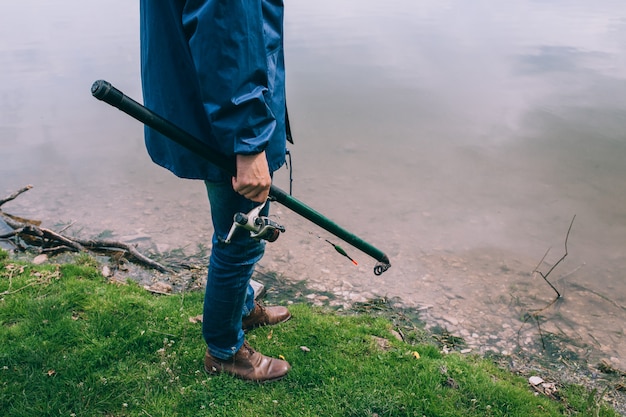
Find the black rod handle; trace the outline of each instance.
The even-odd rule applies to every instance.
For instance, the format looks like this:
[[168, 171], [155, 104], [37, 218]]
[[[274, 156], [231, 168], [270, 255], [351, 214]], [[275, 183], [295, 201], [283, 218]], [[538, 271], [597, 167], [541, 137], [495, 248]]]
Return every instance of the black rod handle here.
[[196, 154], [201, 156], [220, 168], [230, 175], [236, 176], [236, 165], [235, 160], [208, 148], [208, 146], [192, 135], [147, 108], [124, 94], [108, 82], [103, 80], [99, 80], [94, 82], [91, 88], [92, 95], [96, 98], [109, 104], [134, 118]]
[[[94, 82], [91, 88], [92, 96], [116, 108], [162, 134], [175, 142], [207, 160], [232, 176], [236, 176], [236, 165], [235, 160], [215, 151], [195, 137], [127, 96], [108, 82], [103, 80], [99, 80]], [[273, 184], [270, 189], [270, 196], [276, 201], [370, 256], [380, 262], [374, 268], [374, 274], [379, 275], [391, 267], [388, 256], [372, 245], [341, 227], [310, 207], [289, 195]]]

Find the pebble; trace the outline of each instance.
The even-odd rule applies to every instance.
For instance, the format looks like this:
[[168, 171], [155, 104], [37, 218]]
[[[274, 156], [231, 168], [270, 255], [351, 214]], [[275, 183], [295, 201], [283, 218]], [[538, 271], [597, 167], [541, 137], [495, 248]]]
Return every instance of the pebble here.
[[45, 263], [48, 259], [48, 257], [46, 254], [42, 254], [37, 256], [32, 260], [33, 264], [38, 265]]

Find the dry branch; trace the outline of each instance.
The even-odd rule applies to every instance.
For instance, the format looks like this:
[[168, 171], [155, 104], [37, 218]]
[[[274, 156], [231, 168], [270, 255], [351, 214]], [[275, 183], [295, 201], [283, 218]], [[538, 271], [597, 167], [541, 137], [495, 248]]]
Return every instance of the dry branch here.
[[543, 279], [553, 290], [556, 294], [556, 297], [544, 307], [534, 310], [529, 311], [525, 313], [522, 325], [518, 331], [518, 345], [520, 333], [524, 325], [531, 319], [535, 321], [540, 335], [543, 348], [545, 349], [545, 343], [541, 326], [541, 317], [540, 313], [554, 305], [562, 296], [555, 286], [551, 283], [548, 277], [553, 271], [568, 255], [568, 240], [576, 215], [574, 215], [569, 226], [565, 239], [564, 246], [565, 251], [561, 258], [544, 274], [543, 272], [539, 271], [539, 268], [549, 253], [550, 249], [548, 249], [533, 271], [533, 277], [535, 277], [538, 273]]
[[161, 272], [172, 272], [171, 270], [143, 255], [133, 246], [119, 241], [103, 240], [89, 240], [75, 239], [75, 242], [85, 247], [85, 248], [97, 251], [106, 251], [112, 249], [121, 249], [129, 254], [133, 258], [142, 264], [148, 266]]
[[544, 310], [556, 302], [561, 296], [560, 292], [556, 288], [547, 278], [550, 273], [568, 256], [568, 249], [567, 245], [569, 237], [576, 215], [574, 215], [571, 222], [567, 232], [564, 245], [565, 251], [564, 255], [552, 266], [546, 274], [539, 271], [538, 268], [544, 260], [548, 253], [549, 249], [546, 253], [533, 272], [536, 276], [537, 272], [549, 285], [553, 289], [557, 295], [555, 299], [547, 306], [538, 311]]
[[33, 187], [32, 185], [28, 185], [2, 199], [0, 199], [0, 207], [7, 202], [13, 200], [19, 196], [21, 194], [29, 190]]
[[[68, 237], [62, 234], [46, 228], [39, 227], [40, 223], [10, 215], [4, 212], [0, 209], [0, 218], [13, 230], [0, 235], [0, 239], [5, 239], [18, 237], [33, 243], [37, 246], [42, 247], [42, 252], [55, 252], [68, 251], [82, 252], [88, 250], [103, 253], [108, 253], [121, 250], [123, 254], [128, 254], [129, 258], [143, 265], [157, 270], [161, 272], [172, 272], [170, 269], [153, 260], [143, 255], [133, 246], [122, 242], [106, 240], [83, 239], [72, 237]], [[33, 187], [29, 185], [0, 200], [0, 206], [11, 200]]]

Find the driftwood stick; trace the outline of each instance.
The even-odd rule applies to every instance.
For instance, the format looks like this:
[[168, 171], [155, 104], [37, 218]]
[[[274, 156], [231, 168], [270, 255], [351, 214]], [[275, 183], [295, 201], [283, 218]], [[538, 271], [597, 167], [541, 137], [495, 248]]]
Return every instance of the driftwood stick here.
[[171, 272], [171, 269], [165, 267], [159, 263], [143, 255], [133, 246], [122, 242], [107, 240], [89, 240], [75, 239], [76, 242], [89, 249], [96, 250], [105, 250], [109, 248], [121, 249], [125, 251], [139, 262], [145, 265], [155, 269], [161, 272]]
[[[48, 244], [57, 243], [52, 247], [44, 247], [41, 251], [55, 251], [70, 250], [78, 252], [82, 252], [88, 249], [94, 251], [109, 252], [113, 249], [120, 249], [131, 256], [139, 263], [165, 273], [172, 272], [172, 270], [149, 258], [141, 254], [134, 246], [121, 242], [115, 241], [72, 238], [65, 236], [61, 233], [56, 232], [49, 229], [39, 227], [39, 225], [29, 220], [18, 218], [0, 210], [0, 218], [14, 230], [0, 235], [0, 238], [4, 239], [19, 236], [32, 236], [41, 240], [42, 246], [48, 246]], [[12, 200], [33, 187], [29, 185], [17, 191], [4, 199], [0, 200], [0, 206], [6, 202]], [[65, 230], [72, 225], [70, 225], [62, 230]]]
[[43, 240], [48, 239], [48, 240], [57, 241], [62, 243], [70, 248], [75, 251], [84, 251], [84, 248], [80, 244], [75, 242], [68, 238], [50, 230], [31, 225], [26, 225], [20, 228], [1, 236], [0, 238], [5, 238], [14, 236], [19, 235], [24, 235], [33, 236], [39, 238]]
[[0, 234], [0, 239], [8, 239], [14, 236], [18, 235], [23, 232], [23, 228], [19, 228], [21, 229], [16, 229], [6, 233], [2, 234]]
[[85, 250], [85, 249], [82, 245], [75, 240], [66, 237], [48, 229], [31, 226], [27, 226], [25, 233], [27, 234], [31, 234], [38, 236], [40, 233], [42, 238], [54, 241], [60, 242], [65, 245], [71, 247], [74, 251], [81, 252]]
[[14, 219], [13, 216], [10, 215], [1, 211], [0, 212], [0, 218], [9, 226], [14, 229], [20, 229], [26, 226], [28, 224]]
[[106, 240], [97, 240], [89, 239], [69, 238], [51, 230], [30, 225], [27, 225], [1, 236], [0, 238], [10, 237], [24, 235], [33, 236], [53, 242], [62, 244], [53, 249], [58, 250], [65, 248], [78, 252], [82, 252], [88, 250], [105, 252], [114, 249], [121, 249], [127, 253], [138, 262], [144, 265], [165, 273], [172, 272], [172, 270], [149, 258], [142, 254], [133, 246], [122, 242]]
[[34, 187], [31, 185], [27, 185], [8, 196], [4, 198], [0, 199], [0, 207], [7, 202], [13, 200], [19, 196], [21, 194], [29, 190]]
[[56, 255], [64, 252], [68, 252], [75, 251], [75, 249], [74, 248], [63, 245], [58, 245], [54, 246], [43, 248], [39, 251], [43, 254]]

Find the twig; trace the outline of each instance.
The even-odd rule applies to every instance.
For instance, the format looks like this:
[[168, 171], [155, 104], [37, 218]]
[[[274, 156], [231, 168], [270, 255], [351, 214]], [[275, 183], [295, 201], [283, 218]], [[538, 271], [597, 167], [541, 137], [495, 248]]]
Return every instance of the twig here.
[[[552, 266], [546, 274], [545, 274], [538, 270], [538, 265], [533, 272], [534, 274], [538, 273], [550, 286], [554, 290], [557, 295], [556, 299], [552, 301], [549, 305], [540, 310], [540, 311], [545, 309], [551, 306], [557, 299], [561, 298], [561, 294], [551, 282], [547, 278], [552, 271], [568, 256], [568, 248], [567, 246], [569, 237], [576, 215], [574, 215], [568, 229], [565, 240], [564, 245], [565, 252], [563, 256]], [[547, 251], [546, 254], [540, 263], [541, 264], [547, 255]]]
[[[70, 238], [61, 233], [55, 232], [49, 229], [39, 227], [39, 223], [30, 220], [18, 218], [0, 210], [0, 217], [14, 230], [0, 235], [0, 238], [6, 238], [26, 236], [31, 236], [36, 238], [36, 240], [41, 241], [42, 251], [56, 251], [69, 250], [78, 252], [82, 252], [88, 249], [94, 251], [108, 252], [114, 249], [120, 249], [129, 255], [141, 264], [165, 273], [172, 272], [172, 270], [151, 259], [143, 255], [133, 246], [121, 242], [106, 240], [101, 240]], [[32, 188], [33, 187], [29, 185], [0, 200], [0, 206]], [[62, 229], [62, 232], [72, 225], [71, 224]], [[56, 242], [58, 245], [51, 245]]]
[[21, 194], [29, 190], [34, 187], [32, 185], [28, 185], [6, 197], [2, 199], [0, 199], [0, 207], [4, 204], [15, 199], [16, 198]]
[[0, 209], [0, 218], [9, 226], [14, 229], [18, 229], [27, 225], [34, 225], [39, 226], [40, 222], [30, 220], [18, 217], [4, 212]]
[[35, 281], [32, 281], [27, 284], [15, 290], [10, 291], [10, 290], [5, 291], [0, 293], [0, 295], [4, 296], [5, 295], [11, 295], [21, 291], [24, 290], [24, 289], [37, 284], [39, 282]]
[[125, 251], [134, 258], [141, 263], [152, 268], [156, 269], [161, 272], [171, 272], [171, 270], [141, 254], [135, 247], [122, 242], [106, 240], [89, 240], [75, 239], [75, 241], [86, 248], [94, 250], [109, 250], [110, 248], [121, 249]]
[[59, 233], [63, 233], [64, 232], [68, 229], [74, 225], [74, 221], [71, 222], [62, 228], [59, 232]]
[[533, 277], [539, 274], [549, 286], [553, 289], [556, 294], [555, 298], [545, 306], [539, 309], [533, 310], [525, 314], [523, 322], [518, 331], [518, 345], [519, 343], [520, 334], [524, 325], [532, 318], [536, 324], [540, 335], [543, 349], [545, 350], [545, 343], [540, 323], [540, 313], [554, 305], [562, 296], [555, 286], [548, 280], [548, 277], [553, 270], [568, 256], [568, 248], [567, 246], [569, 237], [576, 215], [574, 215], [570, 223], [566, 236], [564, 244], [565, 254], [544, 274], [538, 269], [549, 253], [550, 249], [547, 250], [543, 257], [534, 269], [533, 272]]
[[0, 239], [7, 239], [17, 235], [22, 232], [23, 228], [15, 230], [2, 234], [0, 234]]
[[56, 241], [60, 242], [78, 252], [84, 251], [85, 249], [80, 243], [75, 240], [73, 240], [46, 228], [41, 228], [34, 226], [26, 226], [24, 232], [24, 233], [29, 234], [36, 236], [40, 236], [45, 239]]

